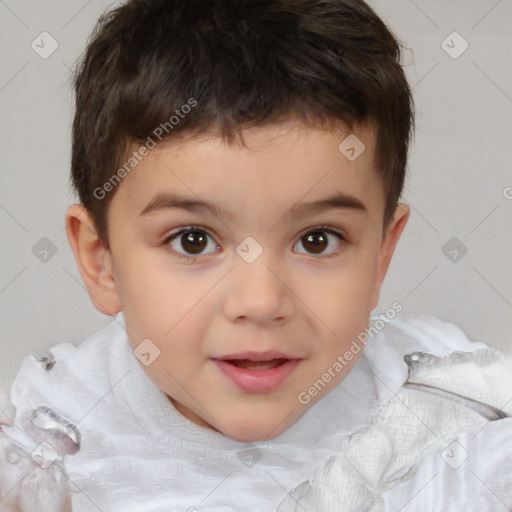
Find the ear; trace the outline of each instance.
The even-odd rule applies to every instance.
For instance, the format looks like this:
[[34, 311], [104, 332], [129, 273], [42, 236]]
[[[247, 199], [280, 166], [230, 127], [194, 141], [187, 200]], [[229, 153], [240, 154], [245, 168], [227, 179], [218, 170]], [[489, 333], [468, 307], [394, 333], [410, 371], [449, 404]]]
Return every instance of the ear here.
[[393, 217], [382, 240], [379, 252], [379, 259], [378, 272], [372, 298], [372, 302], [371, 306], [372, 310], [377, 307], [379, 300], [381, 286], [388, 269], [393, 254], [398, 241], [408, 221], [410, 213], [410, 209], [408, 205], [399, 202], [396, 209]]
[[121, 309], [121, 305], [116, 284], [111, 253], [99, 239], [94, 223], [87, 209], [79, 204], [73, 204], [67, 209], [65, 218], [66, 224], [66, 231], [69, 243], [74, 254], [77, 265], [83, 281], [87, 289], [92, 302], [96, 309], [107, 315], [112, 316], [118, 313]]

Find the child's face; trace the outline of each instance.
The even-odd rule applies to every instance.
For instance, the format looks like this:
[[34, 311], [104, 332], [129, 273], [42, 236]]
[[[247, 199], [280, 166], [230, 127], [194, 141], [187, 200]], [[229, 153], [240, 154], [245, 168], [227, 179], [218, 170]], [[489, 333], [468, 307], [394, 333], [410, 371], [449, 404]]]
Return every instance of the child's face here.
[[[296, 123], [247, 130], [244, 135], [250, 149], [225, 145], [219, 138], [182, 142], [173, 141], [151, 151], [118, 186], [108, 211], [108, 228], [111, 252], [96, 252], [95, 263], [104, 256], [105, 266], [99, 265], [103, 285], [92, 284], [84, 277], [97, 308], [112, 315], [122, 307], [133, 350], [144, 340], [153, 358], [157, 346], [160, 353], [150, 365], [141, 367], [183, 415], [198, 424], [215, 429], [236, 440], [247, 442], [273, 438], [286, 429], [348, 374], [361, 352], [342, 365], [333, 366], [368, 325], [370, 312], [378, 305], [379, 289], [394, 248], [408, 217], [408, 207], [400, 205], [385, 238], [382, 231], [384, 204], [383, 186], [374, 169], [374, 134], [368, 127], [354, 132], [367, 148], [352, 162], [337, 147], [349, 133], [297, 128]], [[249, 351], [254, 352], [278, 351], [297, 361], [285, 364], [288, 370], [243, 370], [225, 362], [226, 374], [217, 359]], [[216, 215], [207, 209], [166, 207], [167, 194], [214, 205], [227, 214]], [[342, 195], [363, 206], [329, 207], [303, 212], [299, 206]], [[331, 380], [313, 397], [309, 390], [331, 368]], [[195, 225], [169, 243], [163, 242], [171, 233]], [[291, 208], [298, 208], [298, 216], [286, 216]], [[341, 241], [331, 230], [341, 232], [346, 239]], [[159, 208], [149, 208], [159, 195]], [[91, 244], [77, 242], [86, 252]]]

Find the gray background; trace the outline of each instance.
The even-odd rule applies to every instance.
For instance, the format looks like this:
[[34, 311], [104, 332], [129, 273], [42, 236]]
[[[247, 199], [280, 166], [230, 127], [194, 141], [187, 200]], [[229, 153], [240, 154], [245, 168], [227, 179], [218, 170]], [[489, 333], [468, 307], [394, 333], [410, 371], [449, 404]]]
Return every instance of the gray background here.
[[[512, 228], [512, 154], [512, 60], [511, 49], [512, 0], [459, 0], [445, 1], [377, 0], [369, 2], [411, 50], [405, 54], [406, 69], [416, 99], [417, 125], [403, 200], [411, 206], [411, 217], [386, 278], [378, 309], [386, 310], [395, 300], [404, 304], [404, 313], [429, 313], [459, 325], [472, 340], [480, 340], [509, 352], [512, 347]], [[65, 342], [77, 344], [111, 320], [94, 309], [79, 276], [64, 230], [64, 216], [67, 205], [76, 202], [69, 185], [70, 137], [73, 107], [69, 72], [81, 52], [97, 18], [110, 4], [102, 0], [76, 1], [0, 0], [1, 63], [0, 68], [1, 158], [0, 222], [2, 237], [0, 284], [1, 329], [0, 348], [0, 386], [11, 382], [23, 358], [29, 353], [41, 354], [54, 344]], [[45, 60], [30, 46], [46, 30], [59, 44], [58, 48]], [[463, 40], [450, 35], [456, 30], [470, 46], [456, 59], [447, 54], [461, 52]], [[48, 238], [57, 252], [40, 253], [49, 246]]]

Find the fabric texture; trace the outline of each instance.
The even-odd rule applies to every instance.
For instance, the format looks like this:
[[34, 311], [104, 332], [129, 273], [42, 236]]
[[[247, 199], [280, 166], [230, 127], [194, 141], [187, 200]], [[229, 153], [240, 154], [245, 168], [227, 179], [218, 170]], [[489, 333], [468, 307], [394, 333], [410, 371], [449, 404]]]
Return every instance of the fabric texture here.
[[[481, 342], [470, 342], [460, 328], [428, 315], [401, 315], [388, 322], [366, 345], [348, 376], [280, 435], [271, 440], [243, 444], [185, 419], [147, 376], [131, 350], [124, 328], [124, 317], [121, 312], [105, 327], [77, 346], [65, 342], [50, 349], [51, 358], [40, 360], [32, 355], [26, 357], [11, 387], [10, 400], [15, 409], [14, 425], [2, 425], [3, 471], [10, 470], [12, 502], [25, 483], [24, 499], [41, 499], [42, 489], [53, 501], [36, 510], [52, 512], [67, 510], [59, 496], [70, 491], [73, 512], [272, 511], [306, 510], [311, 512], [354, 511], [512, 510], [512, 372], [503, 354]], [[18, 484], [21, 473], [31, 466], [31, 479]]]

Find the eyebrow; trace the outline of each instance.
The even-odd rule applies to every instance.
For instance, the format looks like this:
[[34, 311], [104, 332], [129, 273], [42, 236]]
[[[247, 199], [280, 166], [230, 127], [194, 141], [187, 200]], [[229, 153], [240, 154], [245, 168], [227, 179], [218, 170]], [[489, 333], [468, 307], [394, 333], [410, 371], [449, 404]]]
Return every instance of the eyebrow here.
[[[173, 193], [158, 193], [145, 207], [138, 216], [145, 216], [155, 212], [167, 209], [179, 209], [191, 212], [208, 212], [218, 218], [222, 218], [233, 221], [238, 217], [231, 212], [219, 206], [196, 198], [183, 196]], [[357, 198], [343, 193], [338, 192], [328, 197], [316, 201], [296, 204], [287, 212], [283, 215], [282, 220], [289, 220], [322, 212], [326, 210], [335, 208], [339, 209], [357, 211], [364, 213], [368, 213], [367, 209], [363, 203]]]

